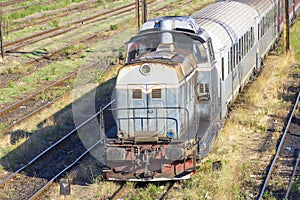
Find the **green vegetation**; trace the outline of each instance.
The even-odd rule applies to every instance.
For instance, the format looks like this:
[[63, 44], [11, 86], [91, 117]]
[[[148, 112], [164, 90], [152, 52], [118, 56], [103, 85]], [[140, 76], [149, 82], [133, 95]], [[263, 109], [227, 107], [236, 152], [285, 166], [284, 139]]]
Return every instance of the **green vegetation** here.
[[148, 184], [146, 188], [136, 188], [136, 184], [133, 182], [126, 182], [126, 191], [128, 192], [126, 197], [123, 199], [128, 200], [132, 199], [137, 200], [146, 200], [159, 199], [159, 198], [162, 194], [166, 188], [164, 187], [166, 186], [161, 186], [150, 183]]
[[295, 52], [295, 56], [296, 60], [300, 61], [300, 39], [299, 35], [300, 29], [300, 19], [299, 16], [296, 20], [295, 24], [294, 25], [291, 29], [291, 33], [290, 38], [291, 45], [293, 49]]
[[266, 200], [276, 200], [276, 196], [275, 198], [272, 192], [273, 191], [265, 191], [264, 196], [263, 194], [263, 199]]
[[61, 51], [62, 56], [68, 57], [68, 56], [72, 55], [77, 54], [81, 51], [86, 48], [86, 46], [82, 44], [77, 44], [69, 46]]
[[[78, 3], [83, 1], [85, 0], [65, 0], [63, 1], [56, 1], [56, 3], [44, 4], [36, 5], [35, 3], [34, 5], [32, 1], [27, 1], [22, 3], [23, 5], [21, 6], [29, 5], [29, 7], [27, 9], [23, 10], [18, 10], [7, 15], [7, 16], [4, 17], [8, 19], [11, 21], [17, 19], [23, 18], [32, 14], [44, 11], [52, 10], [64, 7], [66, 7], [72, 3]], [[41, 2], [40, 0], [39, 2]]]
[[[7, 125], [8, 124], [2, 123], [0, 123], [0, 131], [6, 127]], [[0, 138], [2, 138], [2, 135], [0, 133]]]
[[117, 30], [118, 28], [117, 24], [113, 24], [115, 25], [110, 25], [110, 30]]
[[53, 63], [46, 67], [39, 70], [35, 73], [25, 77], [19, 79], [17, 83], [10, 83], [9, 85], [10, 87], [0, 89], [0, 102], [1, 104], [5, 103], [9, 103], [15, 101], [15, 98], [21, 95], [32, 92], [39, 88], [44, 84], [49, 81], [55, 81], [60, 79], [66, 76], [67, 74], [76, 70], [82, 65], [86, 62], [82, 59], [74, 60], [74, 61], [67, 59], [57, 63]]
[[59, 27], [59, 23], [58, 20], [53, 20], [52, 22], [52, 26], [56, 28], [57, 27]]

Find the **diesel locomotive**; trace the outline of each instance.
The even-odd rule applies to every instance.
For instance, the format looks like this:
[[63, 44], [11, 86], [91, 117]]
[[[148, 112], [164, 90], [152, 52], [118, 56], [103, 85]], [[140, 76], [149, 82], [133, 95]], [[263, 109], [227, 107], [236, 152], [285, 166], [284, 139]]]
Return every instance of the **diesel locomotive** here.
[[[269, 51], [278, 39], [283, 30], [283, 0], [227, 0], [213, 3], [190, 16], [169, 16], [154, 18], [143, 24], [139, 33], [127, 42], [127, 51], [125, 64], [118, 72], [114, 93], [115, 103], [111, 109], [117, 126], [116, 132], [105, 139], [105, 164], [103, 168], [108, 180], [141, 181], [155, 181], [187, 179], [196, 172], [196, 166], [213, 147], [217, 140], [218, 132], [224, 121], [229, 108], [239, 93], [251, 78], [257, 74], [261, 68], [261, 60]], [[292, 3], [290, 12], [295, 14], [299, 7], [299, 0]]]

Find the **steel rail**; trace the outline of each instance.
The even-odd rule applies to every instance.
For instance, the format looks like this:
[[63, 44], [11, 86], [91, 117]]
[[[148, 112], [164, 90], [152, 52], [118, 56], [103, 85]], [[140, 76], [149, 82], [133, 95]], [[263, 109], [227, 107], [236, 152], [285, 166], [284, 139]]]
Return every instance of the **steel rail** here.
[[288, 199], [288, 198], [290, 191], [293, 181], [293, 179], [296, 173], [298, 165], [299, 165], [300, 155], [300, 151], [298, 151], [298, 153], [295, 165], [294, 164], [294, 169], [291, 177], [289, 183], [287, 191], [285, 195], [285, 198], [283, 199]]
[[25, 1], [27, 0], [9, 0], [5, 2], [2, 2], [0, 3], [1, 7], [6, 7], [12, 5], [16, 3], [20, 3]]
[[[12, 123], [6, 126], [2, 129], [2, 133], [4, 133], [8, 130], [22, 122], [24, 120], [30, 117], [31, 116], [32, 116], [40, 111], [41, 111], [46, 108], [52, 105], [64, 96], [59, 96], [57, 97], [51, 101], [47, 102], [47, 103], [40, 107], [35, 110], [34, 110], [23, 117], [20, 118], [16, 121], [15, 121]], [[70, 92], [69, 90], [68, 93]]]
[[77, 127], [70, 132], [59, 140], [45, 150], [39, 154], [25, 165], [20, 168], [11, 174], [0, 182], [0, 187], [4, 185], [4, 184], [18, 173], [22, 171], [48, 152], [49, 151], [55, 147], [60, 143], [69, 137], [92, 120], [114, 103], [116, 100], [117, 99], [113, 99], [112, 101], [107, 104], [95, 114], [88, 119], [82, 123]]
[[[64, 96], [59, 96], [54, 99], [46, 103], [40, 107], [34, 110], [23, 117], [18, 119], [19, 120], [12, 122], [14, 123], [7, 125], [9, 126], [5, 126], [2, 130], [2, 133], [4, 133], [9, 129], [15, 126], [20, 123], [24, 120], [31, 116], [32, 116], [40, 111], [41, 111], [46, 108], [52, 105]], [[105, 68], [99, 76], [102, 76], [106, 71], [110, 69], [111, 68]], [[90, 80], [87, 81], [81, 84], [86, 84], [90, 82]], [[69, 91], [66, 92], [69, 93], [73, 90], [69, 90]], [[91, 67], [93, 66], [88, 66]], [[84, 67], [83, 70], [85, 69]]]
[[293, 109], [291, 113], [287, 124], [283, 134], [279, 145], [276, 151], [276, 153], [274, 157], [265, 180], [262, 188], [258, 199], [261, 200], [265, 191], [268, 181], [272, 172], [274, 166], [278, 157], [283, 144], [286, 136], [292, 119], [298, 104], [300, 96], [300, 93], [298, 93], [298, 95], [294, 105]]
[[34, 26], [47, 23], [48, 22], [52, 20], [52, 21], [56, 19], [64, 17], [77, 12], [81, 12], [89, 9], [97, 7], [96, 1], [95, 0], [89, 1], [88, 1], [83, 4], [84, 5], [78, 4], [72, 7], [65, 8], [58, 13], [56, 12], [53, 14], [48, 15], [35, 18], [32, 20], [33, 22], [19, 24], [18, 22], [15, 26], [18, 25], [18, 27], [7, 31], [9, 32], [7, 33], [12, 33], [23, 29], [29, 26]]
[[109, 200], [113, 200], [117, 199], [120, 194], [120, 193], [124, 188], [125, 184], [123, 181], [120, 186], [113, 194], [109, 199]]
[[[80, 27], [78, 26], [69, 28], [70, 25], [80, 25], [80, 26], [84, 25], [95, 22], [90, 20], [109, 15], [113, 15], [117, 12], [119, 11], [121, 12], [117, 14], [123, 14], [124, 12], [128, 12], [132, 10], [132, 8], [136, 4], [132, 3], [118, 8], [103, 12], [99, 14], [72, 22], [66, 24], [62, 26], [54, 28], [38, 33], [22, 38], [21, 39], [5, 43], [4, 44], [5, 48], [6, 46], [5, 52], [8, 52], [32, 43], [37, 42], [46, 38], [57, 36], [57, 35], [65, 33], [66, 31], [70, 31], [74, 29]], [[44, 35], [52, 33], [59, 30], [62, 30], [59, 32], [49, 36]], [[15, 44], [19, 44], [17, 47], [12, 47], [8, 49], [6, 48]], [[36, 38], [41, 36], [45, 36], [30, 42], [29, 40]], [[26, 45], [23, 42], [24, 42], [27, 41]], [[23, 43], [24, 44], [21, 44], [19, 43]]]
[[[48, 55], [42, 55], [44, 56], [35, 59], [31, 61], [25, 63], [25, 65], [32, 65], [46, 59], [52, 58], [51, 57], [58, 54], [65, 49], [77, 43], [77, 42], [69, 45], [58, 50], [56, 50], [47, 54]], [[96, 34], [92, 34], [94, 35], [89, 36], [86, 38], [81, 39], [80, 42], [84, 42], [89, 40], [93, 38], [101, 37], [101, 35]], [[8, 83], [7, 81], [1, 84], [0, 83], [0, 88], [5, 87], [9, 84]], [[159, 8], [158, 8], [152, 11], [155, 12], [165, 8], [169, 6], [164, 6]], [[19, 79], [20, 77], [19, 75], [16, 77], [9, 80], [15, 81]], [[32, 72], [30, 72], [25, 74], [26, 76], [32, 74]], [[152, 2], [150, 2], [150, 4], [154, 3], [154, 1]], [[21, 46], [27, 46], [23, 44], [22, 44]], [[106, 18], [101, 18], [101, 20], [105, 19]], [[8, 51], [12, 50], [12, 48], [9, 50]], [[121, 14], [123, 13], [118, 13]], [[18, 46], [17, 48], [19, 48]]]
[[65, 172], [72, 167], [77, 163], [88, 153], [93, 149], [100, 143], [103, 142], [103, 139], [101, 139], [98, 141], [93, 145], [89, 148], [82, 154], [72, 163], [66, 167], [56, 175], [42, 187], [37, 191], [29, 198], [27, 199], [31, 200], [36, 198], [51, 185], [54, 181], [55, 180]]
[[[5, 52], [8, 52], [7, 53], [25, 46], [42, 40], [48, 38], [63, 34], [63, 33], [68, 32], [81, 26], [84, 25], [96, 22], [100, 20], [103, 20], [115, 15], [116, 14], [121, 15], [119, 14], [123, 14], [127, 12], [131, 12], [135, 6], [135, 3], [130, 3], [130, 4], [114, 9], [108, 11], [83, 19], [78, 20], [73, 22], [66, 23], [66, 24], [59, 27], [53, 28], [36, 34], [30, 35], [21, 39], [5, 43], [4, 44], [5, 48], [6, 46]], [[54, 32], [60, 30], [62, 31], [55, 33], [53, 35], [45, 36], [46, 34]], [[18, 46], [9, 48], [8, 49], [6, 48], [15, 44], [19, 44]], [[39, 37], [40, 36], [44, 36], [35, 40], [31, 41], [29, 40], [31, 39]], [[152, 2], [148, 2], [148, 5], [153, 3], [156, 1], [150, 1]], [[68, 28], [72, 25], [77, 25], [74, 27]], [[25, 41], [28, 41], [25, 43], [21, 43]], [[99, 19], [97, 19], [99, 17], [103, 17]]]
[[29, 8], [30, 7], [38, 6], [48, 4], [53, 2], [57, 0], [48, 0], [45, 2], [40, 2], [33, 4], [19, 7], [15, 8], [7, 9], [4, 10], [4, 12], [6, 15], [16, 11], [23, 10], [25, 10]]
[[[43, 88], [16, 102], [12, 104], [1, 110], [0, 111], [0, 116], [1, 116], [5, 113], [14, 108], [21, 105], [25, 102], [39, 94], [46, 90], [50, 88], [58, 85], [64, 82], [65, 81], [70, 79], [78, 73], [78, 70], [69, 74], [65, 77]], [[95, 62], [82, 68], [82, 70], [92, 67], [96, 66], [98, 63], [99, 62]]]
[[174, 186], [176, 182], [177, 181], [172, 181], [168, 187], [166, 191], [165, 190], [163, 194], [160, 198], [160, 200], [164, 200]]
[[[88, 37], [85, 37], [79, 40], [79, 42], [77, 41], [66, 46], [57, 50], [47, 53], [47, 55], [44, 55], [38, 58], [32, 60], [28, 62], [24, 63], [24, 65], [29, 66], [29, 65], [33, 65], [47, 59], [48, 60], [52, 59], [50, 58], [57, 55], [59, 55], [62, 51], [66, 50], [74, 45], [88, 41], [94, 38], [99, 37], [101, 38], [101, 35], [98, 35], [94, 34]], [[20, 78], [24, 78], [24, 76], [27, 76], [35, 72], [37, 70], [33, 70], [35, 71], [32, 71], [22, 74], [22, 76], [18, 76], [14, 78], [10, 78], [9, 80], [12, 81], [16, 81], [20, 79]], [[8, 81], [7, 81], [0, 84], [0, 88], [6, 87], [8, 85]], [[105, 40], [104, 38], [103, 40]]]

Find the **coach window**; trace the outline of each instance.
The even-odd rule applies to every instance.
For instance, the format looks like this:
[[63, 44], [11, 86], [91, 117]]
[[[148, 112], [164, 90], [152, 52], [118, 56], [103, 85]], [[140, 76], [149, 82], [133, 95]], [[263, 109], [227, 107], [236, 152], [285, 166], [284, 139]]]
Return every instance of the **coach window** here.
[[246, 55], [248, 50], [247, 47], [247, 42], [248, 44], [247, 37], [247, 33], [248, 33], [247, 31], [244, 35], [244, 57]]
[[251, 47], [251, 28], [248, 34], [248, 51], [250, 51]]
[[263, 17], [261, 24], [261, 36], [262, 38], [265, 32], [265, 28], [264, 25], [265, 21], [265, 17]]
[[232, 48], [233, 51], [231, 52], [233, 52], [231, 56], [232, 56], [232, 62], [231, 71], [232, 71], [235, 65], [236, 61], [236, 49], [235, 48], [236, 44], [234, 44], [234, 46]]
[[240, 57], [239, 55], [240, 58], [240, 62], [242, 60], [243, 56], [243, 35], [240, 39]]
[[248, 31], [248, 39], [247, 37], [248, 45], [247, 43], [248, 47], [248, 53], [250, 51], [251, 47], [251, 31]]
[[222, 81], [224, 81], [224, 73], [225, 75], [224, 68], [224, 58], [223, 56], [221, 60], [222, 70]]
[[254, 29], [255, 28], [251, 27], [251, 49], [253, 47], [254, 43]]
[[239, 62], [239, 58], [238, 55], [239, 57], [238, 43], [236, 43], [235, 46], [235, 64], [234, 68], [238, 63]]
[[249, 35], [249, 31], [247, 31], [245, 38], [246, 51], [246, 55], [249, 51], [249, 39], [248, 41]]
[[258, 25], [258, 41], [260, 38], [260, 22]]
[[263, 16], [261, 23], [261, 32], [260, 30], [261, 34], [261, 39], [264, 35], [264, 18]]
[[230, 48], [230, 51], [228, 53], [228, 74], [232, 71], [230, 70], [231, 68], [231, 61], [232, 63], [231, 55], [231, 51], [230, 53], [231, 50]]
[[250, 32], [250, 37], [249, 35], [250, 39], [250, 50], [253, 46], [254, 40], [254, 35], [253, 31], [254, 29], [255, 28], [251, 27]]

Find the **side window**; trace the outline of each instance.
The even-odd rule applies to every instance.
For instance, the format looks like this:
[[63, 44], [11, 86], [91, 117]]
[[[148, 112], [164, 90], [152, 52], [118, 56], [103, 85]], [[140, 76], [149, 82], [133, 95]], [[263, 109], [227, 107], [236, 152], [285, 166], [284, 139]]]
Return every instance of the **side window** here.
[[198, 100], [209, 100], [210, 95], [209, 94], [209, 88], [208, 83], [197, 83], [197, 96]]
[[132, 98], [135, 99], [142, 99], [142, 93], [141, 89], [135, 89], [133, 90], [132, 91]]
[[215, 59], [215, 57], [212, 44], [211, 41], [211, 39], [209, 39], [208, 42], [208, 47], [211, 61], [212, 63]]
[[239, 45], [238, 56], [238, 60], [240, 63], [242, 56], [242, 38], [239, 39]]
[[224, 66], [224, 58], [223, 56], [221, 60], [222, 70], [222, 79], [224, 82], [224, 76], [225, 74], [224, 69], [225, 71]]
[[233, 45], [230, 49], [230, 55], [231, 53], [230, 57], [231, 55], [230, 60], [230, 65], [229, 74], [232, 70], [234, 65], [234, 59], [235, 61], [234, 56], [235, 58], [234, 53], [234, 48]]
[[260, 38], [260, 22], [258, 25], [258, 41]]
[[235, 66], [234, 67], [238, 64], [239, 60], [238, 61], [239, 57], [238, 59], [239, 55], [238, 44], [237, 42], [235, 45]]
[[206, 50], [203, 45], [199, 42], [195, 42], [194, 45], [193, 49], [195, 58], [197, 63], [197, 64], [202, 63], [206, 63], [208, 61], [207, 58], [207, 54]]
[[251, 27], [251, 49], [253, 47], [254, 43], [254, 29], [255, 28]]

